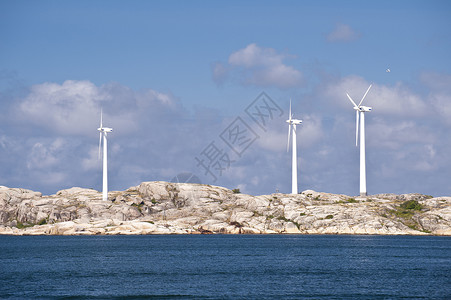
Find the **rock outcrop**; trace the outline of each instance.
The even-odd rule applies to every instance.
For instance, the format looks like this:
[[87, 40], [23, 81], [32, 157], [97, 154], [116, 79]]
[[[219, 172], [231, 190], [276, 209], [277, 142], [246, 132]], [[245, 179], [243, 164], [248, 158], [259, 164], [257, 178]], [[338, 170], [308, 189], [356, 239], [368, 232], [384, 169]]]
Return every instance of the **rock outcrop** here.
[[0, 234], [23, 235], [41, 235], [148, 234], [197, 234], [216, 233], [239, 234], [272, 234], [279, 233], [302, 234], [372, 234], [451, 235], [451, 197], [434, 198], [419, 194], [407, 194], [403, 195], [385, 194], [354, 198], [344, 195], [323, 193], [307, 190], [298, 195], [276, 194], [256, 196], [235, 193], [228, 189], [215, 186], [195, 184], [159, 182], [143, 182], [138, 186], [122, 191], [109, 192], [108, 201], [102, 201], [101, 193], [92, 189], [74, 188], [59, 191], [54, 195], [44, 196], [40, 193], [24, 189], [0, 187]]

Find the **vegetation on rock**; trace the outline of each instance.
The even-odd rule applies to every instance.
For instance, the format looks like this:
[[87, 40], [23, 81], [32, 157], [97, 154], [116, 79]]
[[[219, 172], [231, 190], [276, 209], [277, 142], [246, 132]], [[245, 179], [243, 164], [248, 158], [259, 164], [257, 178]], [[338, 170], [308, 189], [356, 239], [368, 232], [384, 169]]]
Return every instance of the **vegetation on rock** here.
[[418, 201], [414, 200], [410, 200], [403, 202], [400, 206], [401, 208], [410, 210], [414, 210], [421, 211], [423, 207]]

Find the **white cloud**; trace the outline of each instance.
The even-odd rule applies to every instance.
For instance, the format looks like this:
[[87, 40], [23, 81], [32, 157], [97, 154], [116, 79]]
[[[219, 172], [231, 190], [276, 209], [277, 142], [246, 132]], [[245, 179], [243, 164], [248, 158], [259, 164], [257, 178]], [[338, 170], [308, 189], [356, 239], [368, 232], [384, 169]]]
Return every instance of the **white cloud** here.
[[213, 80], [214, 81], [219, 85], [221, 85], [226, 81], [228, 74], [228, 69], [224, 64], [220, 62], [216, 62], [216, 63], [211, 64], [211, 69]]
[[436, 153], [435, 146], [431, 144], [427, 144], [420, 147], [419, 146], [418, 152], [418, 156], [420, 156], [420, 159], [417, 159], [413, 161], [415, 162], [411, 165], [411, 169], [424, 172], [428, 172], [433, 171], [437, 169], [438, 165], [436, 158]]
[[35, 179], [36, 183], [39, 183], [43, 185], [49, 186], [53, 185], [54, 186], [62, 187], [67, 188], [66, 184], [67, 180], [68, 177], [66, 172], [60, 171], [47, 171], [49, 172], [41, 173], [33, 173], [36, 178]]
[[60, 163], [61, 163], [60, 156], [60, 152], [64, 150], [64, 143], [63, 139], [58, 138], [50, 144], [46, 145], [40, 142], [35, 143], [32, 148], [27, 160], [27, 165], [28, 169], [40, 169], [52, 167]]
[[321, 116], [313, 114], [314, 115], [306, 115], [302, 117], [303, 123], [298, 127], [297, 131], [298, 143], [301, 148], [308, 148], [313, 146], [317, 144], [323, 137], [322, 119]]
[[20, 148], [16, 141], [12, 139], [5, 135], [1, 135], [0, 138], [0, 147], [7, 151], [14, 151], [19, 148]]
[[271, 48], [261, 48], [254, 43], [248, 45], [248, 46], [235, 52], [230, 55], [228, 60], [229, 64], [239, 66], [251, 67], [262, 66], [271, 66], [280, 65], [284, 57], [283, 55], [277, 54], [275, 50]]
[[327, 41], [330, 42], [347, 42], [356, 40], [360, 38], [361, 34], [352, 29], [349, 25], [340, 23], [337, 23], [335, 27], [332, 32], [329, 33], [326, 37]]
[[280, 127], [279, 130], [272, 130], [274, 129], [269, 130], [260, 136], [261, 137], [257, 140], [257, 144], [262, 148], [266, 150], [277, 152], [278, 151], [283, 151], [287, 146], [286, 147], [287, 141], [287, 131], [283, 130], [282, 131]]
[[87, 156], [82, 159], [82, 165], [83, 169], [87, 171], [90, 170], [97, 170], [101, 168], [101, 152], [99, 156], [99, 147], [91, 147], [90, 148], [87, 152]]
[[87, 81], [72, 81], [68, 80], [61, 85], [54, 83], [45, 83], [33, 86], [30, 93], [19, 106], [22, 118], [32, 123], [49, 128], [59, 133], [76, 134], [81, 134], [90, 131], [96, 125], [99, 111], [100, 103], [107, 100], [107, 95], [101, 93], [95, 85]]
[[420, 77], [422, 82], [426, 84], [430, 88], [430, 92], [428, 98], [429, 103], [431, 107], [443, 121], [446, 125], [451, 125], [451, 75], [447, 74], [438, 73], [432, 72], [424, 72]]
[[115, 83], [103, 85], [99, 87], [88, 81], [79, 81], [67, 80], [63, 84], [51, 83], [45, 83], [33, 86], [30, 93], [18, 106], [19, 114], [21, 118], [37, 127], [43, 127], [59, 134], [80, 135], [91, 136], [99, 124], [100, 111], [103, 107], [104, 125], [119, 129], [119, 134], [132, 132], [138, 129], [139, 118], [147, 113], [149, 117], [155, 115], [155, 106], [163, 107], [168, 111], [176, 109], [177, 104], [172, 95], [160, 93], [151, 89], [140, 92], [136, 92], [128, 88]]
[[398, 177], [399, 181], [405, 183], [407, 179], [413, 175], [418, 176], [431, 176], [431, 172], [437, 172], [441, 167], [443, 162], [441, 157], [437, 157], [436, 146], [438, 144], [418, 143], [410, 143], [406, 142], [395, 149], [387, 149], [383, 151], [383, 155], [373, 158], [377, 162], [381, 161], [384, 162], [380, 166], [376, 164], [373, 165], [373, 170], [394, 178]]
[[434, 133], [426, 127], [423, 127], [415, 121], [399, 121], [387, 120], [386, 118], [376, 117], [371, 119], [371, 123], [367, 124], [367, 138], [371, 147], [394, 149], [401, 149], [404, 145], [415, 144], [432, 144], [436, 142]]
[[414, 117], [427, 115], [429, 110], [424, 100], [418, 95], [411, 91], [400, 83], [397, 83], [395, 86], [391, 87], [380, 85], [374, 85], [374, 91], [371, 91], [375, 110], [383, 113], [395, 115], [401, 115]]
[[430, 101], [432, 106], [438, 114], [438, 115], [442, 117], [443, 120], [446, 124], [451, 125], [451, 94], [435, 93], [430, 96]]
[[28, 170], [26, 178], [32, 178], [33, 184], [37, 184], [49, 186], [63, 186], [70, 173], [67, 172], [66, 167], [74, 164], [74, 162], [69, 161], [72, 152], [65, 139], [59, 138], [55, 139], [44, 139], [40, 142], [35, 142], [27, 156], [26, 165]]
[[258, 86], [263, 87], [274, 86], [283, 89], [302, 85], [304, 81], [303, 74], [291, 66], [284, 64], [283, 60], [290, 56], [277, 53], [275, 49], [269, 48], [262, 48], [253, 43], [231, 54], [228, 59], [228, 67], [219, 62], [213, 65], [212, 72], [213, 80], [218, 83], [223, 83], [227, 75], [232, 71], [233, 75], [240, 78], [239, 80], [241, 84]]

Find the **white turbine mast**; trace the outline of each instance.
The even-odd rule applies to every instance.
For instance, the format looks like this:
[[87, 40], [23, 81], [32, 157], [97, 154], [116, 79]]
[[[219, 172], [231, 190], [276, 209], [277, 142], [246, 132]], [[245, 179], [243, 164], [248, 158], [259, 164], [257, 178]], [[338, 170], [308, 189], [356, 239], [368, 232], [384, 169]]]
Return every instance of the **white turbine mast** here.
[[360, 196], [367, 196], [366, 179], [366, 168], [365, 145], [365, 117], [364, 113], [372, 110], [372, 107], [363, 106], [361, 105], [372, 86], [371, 83], [358, 105], [355, 103], [348, 93], [346, 94], [348, 98], [354, 106], [354, 110], [356, 110], [356, 147], [358, 146], [359, 132], [359, 124], [360, 126]]
[[103, 127], [103, 113], [101, 109], [100, 127], [97, 129], [100, 133], [99, 138], [99, 158], [100, 160], [102, 141], [103, 143], [103, 180], [102, 199], [105, 201], [109, 200], [108, 199], [108, 171], [107, 166], [108, 168], [107, 159], [107, 133], [112, 132], [113, 128]]
[[288, 131], [287, 152], [289, 151], [290, 139], [291, 132], [293, 132], [292, 135], [292, 190], [291, 194], [298, 194], [297, 170], [297, 145], [296, 140], [297, 142], [296, 135], [296, 125], [302, 124], [302, 120], [294, 119], [293, 120], [293, 116], [291, 112], [291, 100], [290, 98], [289, 119], [286, 121], [289, 125]]

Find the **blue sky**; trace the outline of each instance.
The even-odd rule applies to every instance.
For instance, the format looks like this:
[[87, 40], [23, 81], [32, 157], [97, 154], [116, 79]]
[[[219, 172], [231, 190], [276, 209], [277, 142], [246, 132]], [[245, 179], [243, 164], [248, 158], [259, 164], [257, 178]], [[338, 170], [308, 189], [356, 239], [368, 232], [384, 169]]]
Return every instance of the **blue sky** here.
[[[449, 1], [218, 1], [0, 1], [0, 179], [0, 185], [33, 189], [48, 194], [73, 186], [101, 189], [101, 163], [97, 158], [99, 113], [103, 106], [105, 125], [115, 128], [109, 137], [110, 189], [119, 190], [150, 180], [169, 180], [183, 172], [193, 173], [204, 183], [236, 188], [253, 195], [291, 191], [290, 153], [286, 152], [288, 104], [291, 97], [295, 116], [305, 121], [298, 131], [299, 189], [358, 195], [358, 150], [355, 146], [355, 115], [345, 93], [359, 99], [371, 82], [373, 86], [364, 103], [374, 109], [366, 115], [368, 190], [369, 194], [417, 192], [437, 196], [451, 194], [451, 57], [451, 5]], [[263, 91], [279, 109], [262, 128], [246, 113], [246, 109]], [[226, 144], [223, 133], [237, 118], [248, 125], [255, 139], [237, 150]], [[214, 177], [199, 165], [197, 159], [212, 149], [211, 142], [221, 154], [223, 171], [213, 169]]]

